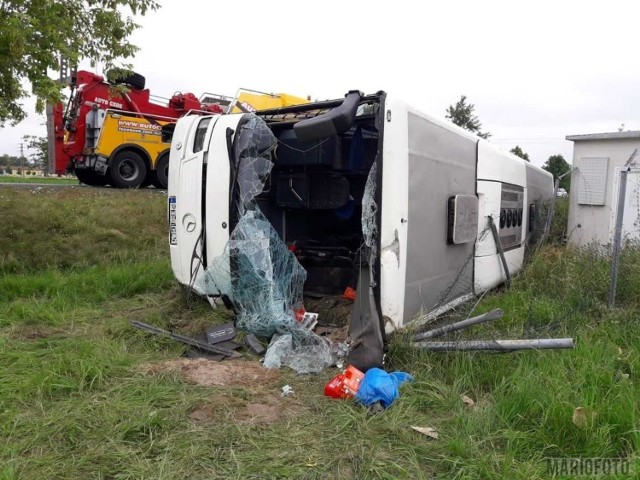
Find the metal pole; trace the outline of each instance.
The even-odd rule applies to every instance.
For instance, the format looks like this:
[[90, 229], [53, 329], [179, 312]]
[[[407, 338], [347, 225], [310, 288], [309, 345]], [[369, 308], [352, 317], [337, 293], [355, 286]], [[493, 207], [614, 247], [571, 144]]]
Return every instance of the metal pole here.
[[461, 330], [470, 326], [501, 318], [502, 318], [504, 312], [500, 309], [495, 309], [482, 315], [470, 318], [438, 328], [424, 332], [415, 336], [413, 340], [417, 341], [432, 338], [454, 331]]
[[492, 233], [504, 270], [506, 277], [505, 285], [509, 286], [511, 281], [511, 277], [510, 273], [504, 252], [497, 228], [494, 221], [492, 216], [489, 216], [489, 223]]
[[620, 251], [621, 251], [622, 231], [624, 210], [624, 206], [626, 194], [627, 172], [630, 170], [630, 166], [634, 164], [634, 160], [638, 153], [638, 148], [636, 148], [631, 155], [625, 164], [621, 173], [618, 200], [618, 204], [616, 214], [616, 221], [613, 245], [613, 255], [611, 267], [611, 280], [609, 292], [609, 300], [608, 305], [612, 309], [615, 305], [615, 299], [616, 293]]
[[48, 154], [47, 163], [47, 176], [55, 174], [55, 134], [54, 111], [54, 106], [50, 103], [46, 103], [47, 133], [47, 156]]
[[417, 348], [426, 349], [432, 351], [461, 351], [484, 350], [503, 351], [526, 350], [553, 349], [571, 349], [575, 347], [574, 338], [560, 338], [558, 339], [541, 339], [519, 340], [485, 340], [469, 341], [447, 342], [415, 342], [411, 345]]
[[24, 164], [24, 147], [22, 142], [20, 145], [20, 163], [21, 177], [24, 178], [25, 178]]
[[614, 233], [611, 269], [611, 279], [609, 293], [609, 299], [608, 304], [609, 308], [614, 308], [617, 286], [617, 281], [619, 264], [619, 260], [621, 248], [624, 207], [626, 195], [626, 190], [628, 167], [624, 167], [626, 168], [620, 172], [620, 182], [618, 196], [618, 202], [616, 214], [615, 233]]

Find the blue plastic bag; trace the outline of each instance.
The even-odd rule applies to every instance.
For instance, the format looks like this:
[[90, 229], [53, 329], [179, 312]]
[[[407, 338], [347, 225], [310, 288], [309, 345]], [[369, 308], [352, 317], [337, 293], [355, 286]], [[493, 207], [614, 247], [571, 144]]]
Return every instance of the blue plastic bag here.
[[356, 399], [365, 406], [369, 406], [379, 401], [384, 408], [390, 406], [399, 395], [399, 386], [408, 381], [414, 380], [412, 376], [405, 372], [394, 372], [390, 373], [378, 368], [371, 368], [366, 372], [364, 377], [360, 383], [360, 386], [356, 394]]

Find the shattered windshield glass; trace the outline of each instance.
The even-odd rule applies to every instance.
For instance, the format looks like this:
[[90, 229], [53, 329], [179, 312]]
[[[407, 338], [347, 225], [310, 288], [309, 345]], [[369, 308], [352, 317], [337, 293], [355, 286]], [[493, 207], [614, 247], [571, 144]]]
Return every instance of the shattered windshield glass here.
[[318, 372], [334, 362], [328, 342], [300, 325], [294, 318], [294, 310], [302, 307], [304, 283], [306, 279], [306, 272], [259, 208], [256, 198], [263, 190], [273, 165], [271, 157], [277, 145], [277, 140], [265, 122], [252, 114], [239, 128], [234, 145], [235, 168], [232, 203], [237, 220], [223, 254], [213, 259], [202, 278], [200, 288], [209, 295], [225, 294], [233, 303], [237, 312], [236, 324], [238, 328], [265, 338], [270, 338], [276, 334], [291, 334], [291, 343], [274, 362], [272, 366], [288, 365], [302, 373]]

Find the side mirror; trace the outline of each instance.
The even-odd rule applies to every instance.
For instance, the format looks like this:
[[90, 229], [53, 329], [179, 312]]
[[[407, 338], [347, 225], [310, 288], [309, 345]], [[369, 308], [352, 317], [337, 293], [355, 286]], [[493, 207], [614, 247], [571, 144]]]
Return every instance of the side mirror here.
[[353, 125], [359, 103], [363, 95], [361, 91], [353, 90], [348, 92], [345, 99], [342, 104], [326, 113], [313, 118], [303, 120], [295, 124], [293, 128], [297, 138], [301, 141], [309, 141], [332, 136], [345, 132]]

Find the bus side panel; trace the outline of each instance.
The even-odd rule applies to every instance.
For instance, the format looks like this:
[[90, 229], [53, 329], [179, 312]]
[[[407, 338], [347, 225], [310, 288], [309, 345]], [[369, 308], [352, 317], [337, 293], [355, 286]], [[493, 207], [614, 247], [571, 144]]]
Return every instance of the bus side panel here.
[[420, 310], [429, 311], [444, 306], [472, 294], [474, 241], [451, 246], [447, 244], [448, 218], [448, 198], [455, 195], [475, 195], [476, 181], [476, 138], [424, 115], [409, 111], [408, 115], [409, 207], [407, 245], [407, 263], [404, 323], [408, 323]]
[[528, 163], [526, 163], [527, 201], [525, 208], [526, 229], [527, 247], [534, 247], [539, 241], [543, 233], [551, 201], [553, 200], [554, 190], [553, 176], [549, 173]]
[[[489, 216], [493, 217], [498, 232], [501, 237], [503, 230], [500, 224], [500, 217], [503, 204], [509, 193], [507, 190], [515, 188], [520, 191], [523, 199], [522, 207], [527, 204], [526, 171], [524, 161], [499, 149], [485, 141], [481, 140], [478, 145], [478, 175], [477, 190], [479, 199], [478, 228], [481, 233], [476, 245], [474, 276], [474, 285], [475, 293], [479, 294], [504, 282], [507, 278], [498, 251], [496, 242], [489, 228]], [[519, 226], [521, 242], [505, 250], [505, 258], [511, 275], [520, 271], [523, 265], [525, 245], [525, 221]]]

